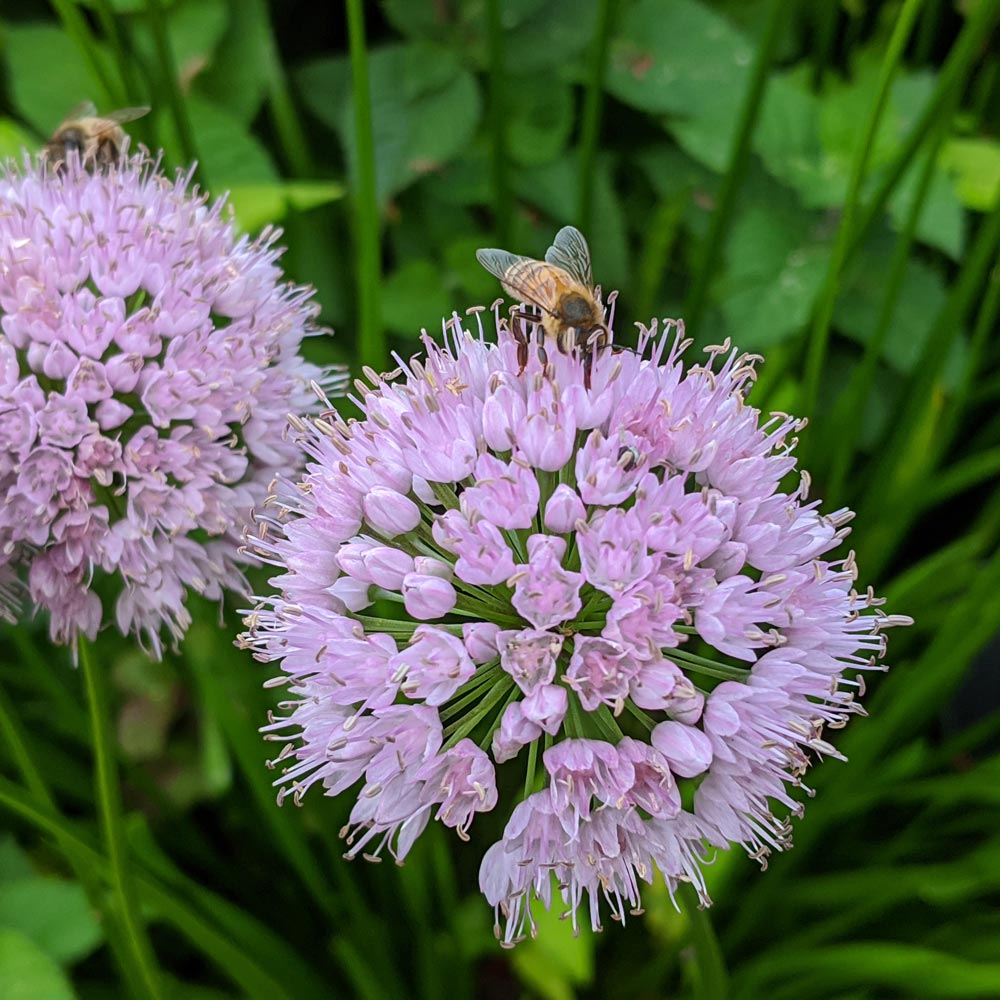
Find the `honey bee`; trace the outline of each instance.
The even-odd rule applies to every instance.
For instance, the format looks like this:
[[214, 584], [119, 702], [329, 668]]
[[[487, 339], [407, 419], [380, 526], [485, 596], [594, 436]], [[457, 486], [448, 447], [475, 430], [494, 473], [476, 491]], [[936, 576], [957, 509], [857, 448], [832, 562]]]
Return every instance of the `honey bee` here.
[[[498, 249], [479, 249], [476, 258], [491, 273], [499, 279], [505, 292], [537, 310], [537, 314], [514, 307], [511, 319], [519, 319], [539, 324], [544, 336], [554, 341], [559, 351], [568, 354], [575, 348], [580, 350], [584, 365], [585, 386], [589, 388], [592, 362], [597, 350], [608, 345], [610, 338], [599, 289], [594, 286], [589, 247], [583, 235], [574, 227], [566, 226], [558, 232], [543, 261], [517, 255]], [[518, 345], [518, 360], [523, 372], [528, 360], [528, 343], [523, 326], [512, 323], [511, 328]], [[540, 351], [544, 363], [544, 347]]]
[[120, 125], [137, 119], [150, 112], [148, 107], [125, 108], [98, 117], [94, 104], [86, 102], [73, 109], [45, 144], [43, 154], [54, 170], [64, 170], [70, 153], [77, 152], [81, 165], [90, 170], [96, 168], [106, 168], [117, 162], [126, 136]]

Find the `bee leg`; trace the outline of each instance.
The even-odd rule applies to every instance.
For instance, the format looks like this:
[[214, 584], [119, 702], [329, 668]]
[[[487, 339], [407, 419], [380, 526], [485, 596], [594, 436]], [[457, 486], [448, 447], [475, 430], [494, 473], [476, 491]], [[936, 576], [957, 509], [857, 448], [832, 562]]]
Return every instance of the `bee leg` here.
[[527, 334], [527, 323], [532, 322], [537, 322], [536, 318], [531, 314], [520, 308], [513, 307], [510, 314], [511, 318], [510, 329], [517, 346], [517, 356], [519, 368], [518, 375], [523, 374], [529, 360], [529, 342]]
[[118, 152], [117, 147], [111, 139], [101, 137], [98, 141], [94, 157], [94, 162], [96, 166], [102, 169], [106, 169], [116, 163], [118, 158], [117, 154]]
[[583, 354], [583, 362], [584, 388], [589, 391], [591, 388], [591, 374], [594, 354], [591, 350], [584, 349]]

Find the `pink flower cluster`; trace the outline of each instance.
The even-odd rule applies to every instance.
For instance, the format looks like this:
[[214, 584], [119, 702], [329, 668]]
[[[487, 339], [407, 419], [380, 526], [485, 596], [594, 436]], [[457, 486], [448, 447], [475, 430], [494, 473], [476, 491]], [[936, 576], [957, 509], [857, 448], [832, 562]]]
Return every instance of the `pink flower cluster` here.
[[177, 639], [190, 621], [184, 603], [189, 588], [217, 599], [223, 587], [243, 590], [241, 527], [277, 472], [296, 468], [300, 452], [285, 434], [287, 413], [309, 407], [309, 383], [321, 373], [298, 356], [302, 338], [315, 331], [311, 290], [283, 283], [272, 230], [255, 240], [237, 237], [222, 208], [189, 189], [190, 174], [168, 181], [148, 159], [136, 155], [105, 171], [89, 174], [74, 164], [58, 175], [30, 162], [0, 174], [0, 577], [9, 613], [18, 579], [36, 606], [48, 611], [53, 640], [74, 643], [80, 634], [93, 638], [106, 617], [103, 600], [114, 602], [114, 619], [122, 633], [136, 632], [158, 656], [163, 625]]
[[905, 619], [884, 615], [872, 593], [856, 591], [854, 557], [826, 558], [847, 534], [848, 511], [823, 514], [808, 497], [805, 473], [788, 489], [797, 421], [781, 414], [766, 421], [744, 401], [758, 360], [725, 347], [711, 348], [705, 365], [684, 368], [682, 330], [642, 330], [638, 352], [601, 351], [586, 387], [581, 359], [551, 350], [521, 368], [507, 321], [496, 316], [498, 344], [484, 336], [481, 310], [473, 310], [473, 333], [455, 316], [445, 326], [445, 348], [425, 340], [427, 356], [358, 385], [362, 421], [321, 420], [299, 426], [310, 461], [302, 482], [281, 481], [260, 520], [256, 552], [281, 570], [240, 638], [261, 661], [279, 661], [290, 694], [266, 730], [280, 743], [278, 787], [298, 799], [317, 782], [332, 796], [362, 783], [346, 834], [350, 853], [388, 851], [401, 861], [432, 814], [464, 835], [475, 813], [498, 806], [496, 767], [519, 768], [524, 800], [503, 802], [504, 834], [483, 856], [480, 888], [497, 913], [497, 936], [508, 945], [534, 929], [532, 900], [548, 906], [557, 893], [575, 921], [581, 906], [596, 929], [603, 905], [619, 920], [640, 906], [640, 885], [660, 873], [671, 892], [685, 880], [708, 902], [701, 867], [708, 850], [739, 844], [760, 860], [790, 844], [789, 816], [801, 813], [802, 776], [814, 757], [838, 754], [823, 734], [861, 710], [854, 698], [862, 683], [843, 674], [875, 666], [885, 651], [884, 628]]

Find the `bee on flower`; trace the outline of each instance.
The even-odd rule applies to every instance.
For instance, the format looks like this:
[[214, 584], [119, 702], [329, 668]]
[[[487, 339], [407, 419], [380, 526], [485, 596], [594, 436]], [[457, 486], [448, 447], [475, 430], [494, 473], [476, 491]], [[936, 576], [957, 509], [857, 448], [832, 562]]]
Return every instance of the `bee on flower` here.
[[[261, 661], [277, 663], [286, 694], [264, 731], [283, 747], [274, 762], [279, 797], [301, 798], [315, 785], [331, 796], [359, 790], [344, 836], [349, 856], [404, 858], [429, 821], [438, 820], [466, 839], [476, 813], [499, 811], [506, 825], [502, 837], [484, 852], [479, 879], [502, 945], [512, 945], [535, 931], [534, 907], [554, 904], [594, 928], [641, 910], [640, 886], [662, 877], [671, 893], [686, 881], [709, 903], [702, 868], [711, 850], [739, 844], [760, 861], [791, 844], [790, 816], [800, 815], [804, 773], [816, 758], [840, 755], [825, 734], [860, 711], [858, 670], [880, 668], [886, 627], [906, 620], [884, 614], [875, 595], [857, 588], [854, 555], [834, 553], [849, 532], [847, 509], [825, 513], [807, 496], [808, 476], [787, 488], [800, 422], [784, 414], [765, 418], [747, 402], [758, 360], [725, 344], [710, 348], [703, 363], [686, 367], [683, 325], [671, 322], [643, 327], [634, 353], [606, 349], [613, 341], [613, 308], [602, 312], [600, 345], [565, 336], [555, 352], [523, 336], [496, 304], [493, 316], [478, 308], [443, 323], [443, 345], [424, 337], [425, 355], [404, 362], [391, 382], [371, 372], [355, 398], [362, 419], [297, 422], [309, 461], [303, 478], [281, 477], [250, 546], [279, 571], [240, 639]], [[514, 772], [521, 798], [499, 794], [497, 776], [502, 768]]]

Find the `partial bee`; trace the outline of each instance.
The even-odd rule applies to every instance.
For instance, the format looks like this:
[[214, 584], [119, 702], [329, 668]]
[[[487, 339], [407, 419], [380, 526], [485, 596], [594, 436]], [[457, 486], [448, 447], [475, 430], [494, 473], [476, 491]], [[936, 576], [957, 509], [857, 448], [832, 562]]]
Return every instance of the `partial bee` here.
[[[569, 354], [575, 347], [580, 350], [584, 363], [585, 384], [589, 389], [592, 361], [597, 350], [608, 345], [610, 339], [599, 291], [594, 286], [589, 248], [585, 238], [576, 228], [567, 226], [558, 232], [543, 261], [517, 255], [498, 249], [479, 249], [476, 258], [491, 273], [499, 279], [505, 292], [538, 310], [538, 315], [514, 309], [511, 317], [539, 323], [546, 337], [554, 341], [559, 351]], [[528, 362], [528, 343], [522, 329], [512, 323], [511, 328], [518, 344], [518, 358], [522, 371]]]
[[94, 104], [86, 102], [73, 109], [55, 131], [43, 148], [43, 155], [55, 171], [64, 169], [69, 156], [74, 151], [78, 154], [81, 165], [90, 170], [97, 168], [105, 169], [118, 161], [126, 135], [119, 125], [137, 119], [150, 112], [148, 107], [125, 108], [98, 117]]

